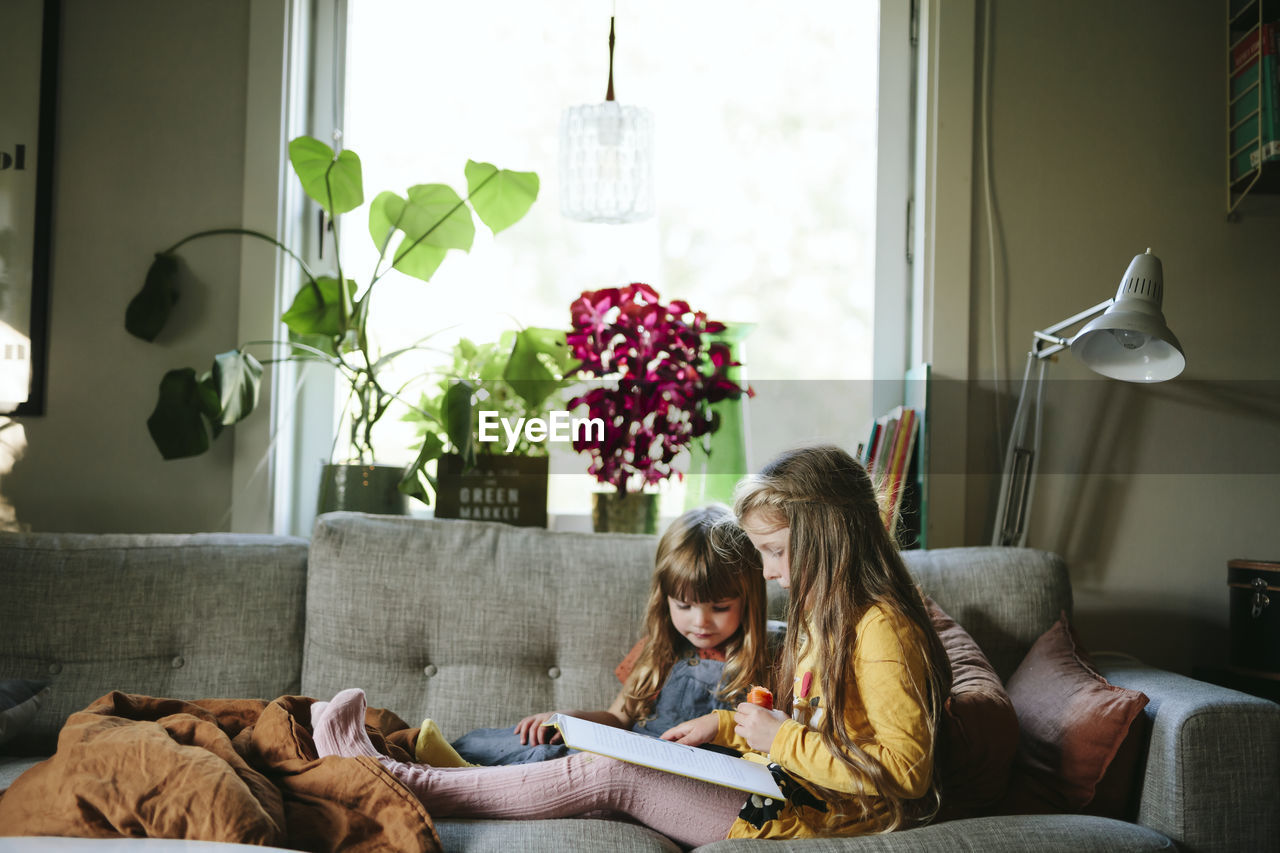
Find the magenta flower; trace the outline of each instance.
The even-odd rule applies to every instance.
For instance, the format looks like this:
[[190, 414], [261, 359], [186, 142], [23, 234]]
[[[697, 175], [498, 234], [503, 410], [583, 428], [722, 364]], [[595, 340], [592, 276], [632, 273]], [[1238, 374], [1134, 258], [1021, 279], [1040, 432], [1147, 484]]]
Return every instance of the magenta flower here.
[[648, 284], [632, 283], [626, 287], [587, 291], [571, 304], [571, 330], [565, 338], [582, 375], [606, 380], [570, 402], [571, 406], [586, 405], [589, 417], [602, 419], [606, 426], [603, 441], [575, 440], [574, 449], [590, 454], [589, 474], [625, 493], [629, 482], [650, 486], [679, 473], [670, 463], [695, 438], [713, 433], [719, 426], [718, 417], [710, 408], [715, 402], [754, 394], [728, 377], [728, 369], [738, 365], [727, 343], [708, 339], [726, 328], [723, 323], [712, 321], [680, 299], [663, 305], [657, 292]]

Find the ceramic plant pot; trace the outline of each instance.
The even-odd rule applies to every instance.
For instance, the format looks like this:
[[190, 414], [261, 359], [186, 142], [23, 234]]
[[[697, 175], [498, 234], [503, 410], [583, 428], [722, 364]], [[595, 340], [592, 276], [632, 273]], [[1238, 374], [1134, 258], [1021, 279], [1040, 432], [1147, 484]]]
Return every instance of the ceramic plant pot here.
[[397, 487], [404, 473], [400, 466], [351, 464], [324, 464], [321, 478], [318, 505], [318, 513], [341, 510], [357, 511], [378, 514], [409, 515], [409, 498], [398, 491]]

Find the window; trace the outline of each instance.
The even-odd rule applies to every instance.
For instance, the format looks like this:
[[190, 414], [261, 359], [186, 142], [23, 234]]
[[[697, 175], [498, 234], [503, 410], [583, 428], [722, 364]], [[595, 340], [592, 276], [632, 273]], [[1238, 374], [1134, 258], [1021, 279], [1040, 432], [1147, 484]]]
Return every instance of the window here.
[[[362, 0], [347, 5], [343, 97], [342, 143], [362, 156], [366, 197], [420, 183], [446, 183], [464, 190], [463, 166], [468, 158], [540, 174], [540, 198], [524, 221], [495, 239], [480, 225], [470, 256], [451, 254], [428, 284], [402, 276], [380, 283], [374, 321], [386, 350], [433, 333], [443, 349], [460, 335], [483, 341], [518, 326], [566, 326], [569, 304], [581, 291], [645, 280], [666, 299], [682, 298], [715, 319], [752, 326], [743, 351], [748, 379], [758, 394], [750, 403], [750, 464], [757, 465], [786, 446], [821, 438], [854, 448], [872, 411], [873, 343], [877, 292], [905, 300], [904, 261], [877, 250], [877, 193], [907, 194], [905, 170], [891, 187], [879, 176], [877, 102], [881, 75], [910, 73], [904, 42], [898, 69], [882, 70], [880, 3], [822, 0], [787, 5], [775, 0], [654, 0], [618, 4], [614, 84], [619, 102], [652, 109], [656, 120], [658, 214], [649, 222], [620, 226], [575, 223], [560, 216], [558, 198], [559, 115], [567, 106], [604, 100], [610, 7], [570, 0], [437, 4], [408, 0]], [[569, 452], [552, 458], [551, 513], [586, 513], [589, 487], [583, 459]], [[366, 234], [367, 205], [344, 219], [344, 267], [370, 271], [376, 255]], [[388, 417], [379, 436], [379, 462], [408, 462], [412, 428]], [[902, 254], [905, 222], [888, 223], [898, 237], [894, 251]], [[897, 142], [907, 148], [906, 102]], [[663, 507], [679, 510], [678, 488]]]

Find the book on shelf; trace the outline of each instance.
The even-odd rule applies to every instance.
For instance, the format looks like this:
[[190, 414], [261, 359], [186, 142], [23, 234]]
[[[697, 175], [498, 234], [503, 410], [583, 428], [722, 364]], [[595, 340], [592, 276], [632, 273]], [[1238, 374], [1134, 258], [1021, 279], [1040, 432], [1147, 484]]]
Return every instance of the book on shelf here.
[[898, 407], [890, 412], [877, 418], [876, 423], [877, 427], [875, 445], [866, 464], [867, 469], [877, 487], [882, 484], [888, 458], [891, 452], [891, 446], [897, 433], [898, 421], [902, 407]]
[[889, 462], [889, 467], [884, 476], [884, 490], [886, 498], [886, 511], [887, 523], [890, 530], [897, 530], [901, 519], [907, 480], [915, 447], [918, 424], [917, 412], [913, 409], [904, 407], [898, 421], [898, 428]]
[[898, 406], [889, 412], [875, 419], [870, 428], [867, 441], [862, 444], [860, 459], [866, 467], [882, 499], [882, 514], [885, 526], [901, 538], [918, 539], [919, 531], [911, 525], [919, 523], [917, 518], [908, 523], [904, 516], [918, 513], [919, 494], [914, 485], [914, 478], [918, 476], [918, 448], [917, 437], [920, 426], [921, 412], [909, 406]]
[[1258, 169], [1262, 163], [1280, 159], [1280, 81], [1276, 57], [1280, 50], [1280, 23], [1264, 23], [1253, 30], [1232, 49], [1229, 97], [1229, 149], [1231, 181], [1236, 181]]
[[623, 729], [555, 713], [543, 724], [555, 726], [568, 748], [595, 753], [639, 765], [779, 800], [785, 799], [772, 774], [765, 764], [709, 750], [662, 740]]
[[878, 420], [873, 420], [871, 424], [867, 442], [858, 444], [857, 451], [858, 449], [857, 458], [866, 468], [870, 469], [870, 461], [873, 457], [875, 450], [876, 444], [879, 439], [882, 426]]

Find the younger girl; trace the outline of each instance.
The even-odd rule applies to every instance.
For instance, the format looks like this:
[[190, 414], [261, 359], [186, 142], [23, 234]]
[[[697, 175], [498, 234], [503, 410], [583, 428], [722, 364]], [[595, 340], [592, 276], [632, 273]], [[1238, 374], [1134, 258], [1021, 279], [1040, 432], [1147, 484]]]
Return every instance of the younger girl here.
[[[753, 553], [727, 538], [732, 517], [726, 506], [692, 509], [673, 521], [658, 542], [645, 623], [646, 633], [618, 667], [617, 673], [624, 686], [608, 710], [574, 710], [561, 713], [658, 737], [676, 724], [719, 708], [731, 709], [751, 685], [765, 681], [768, 662], [765, 586]], [[563, 757], [569, 753], [555, 729], [542, 725], [555, 711], [526, 716], [515, 727], [477, 729], [452, 742], [460, 758], [477, 765], [517, 764]]]
[[937, 807], [933, 760], [941, 704], [949, 689], [950, 667], [922, 600], [882, 522], [874, 491], [865, 470], [847, 453], [830, 446], [788, 452], [740, 484], [735, 509], [740, 523], [763, 558], [764, 574], [790, 590], [784, 672], [775, 689], [790, 714], [744, 703], [732, 711], [717, 710], [673, 728], [662, 736], [688, 744], [714, 743], [739, 749], [769, 766], [787, 798], [784, 803], [586, 753], [527, 767], [456, 769], [397, 763], [375, 752], [364, 729], [364, 696], [359, 690], [344, 691], [312, 715], [320, 754], [367, 755], [406, 784], [435, 817], [460, 816], [523, 819], [566, 817], [601, 810], [623, 814], [690, 848], [728, 837], [788, 838], [882, 833], [928, 820]]

